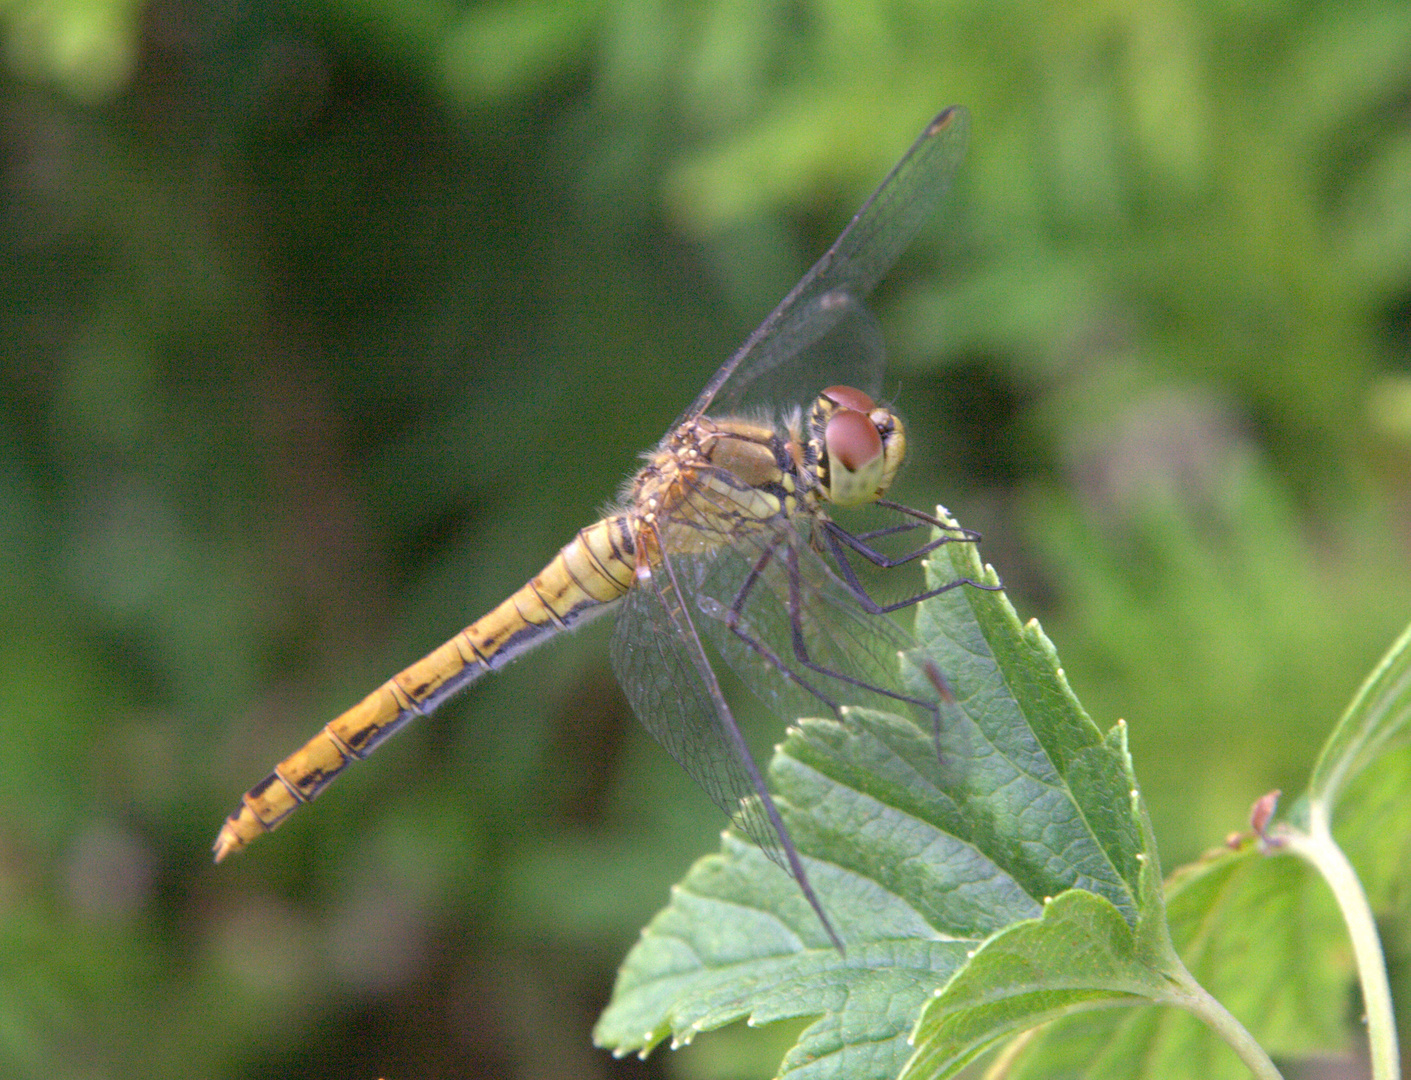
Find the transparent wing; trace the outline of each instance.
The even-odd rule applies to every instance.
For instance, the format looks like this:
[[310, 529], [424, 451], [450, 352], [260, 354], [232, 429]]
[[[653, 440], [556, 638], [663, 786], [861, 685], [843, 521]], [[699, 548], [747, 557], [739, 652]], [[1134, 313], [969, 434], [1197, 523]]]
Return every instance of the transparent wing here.
[[935, 117], [827, 251], [730, 359], [719, 369], [678, 423], [714, 407], [725, 414], [757, 404], [771, 406], [808, 405], [822, 387], [840, 382], [879, 395], [883, 356], [880, 338], [862, 303], [912, 240], [946, 194], [965, 147], [969, 119], [964, 109], [955, 105]]
[[611, 650], [613, 669], [635, 713], [646, 728], [735, 824], [776, 863], [797, 878], [788, 851], [793, 847], [782, 827], [776, 828], [765, 808], [768, 793], [721, 692], [673, 577], [677, 564], [689, 562], [690, 557], [661, 562], [649, 580], [637, 582], [624, 599], [617, 615]]
[[[701, 612], [699, 629], [752, 691], [788, 721], [803, 715], [825, 715], [844, 706], [860, 706], [907, 714], [915, 703], [901, 685], [899, 654], [914, 647], [911, 636], [888, 616], [868, 613], [796, 526], [786, 525], [774, 531], [737, 536], [731, 545], [706, 556], [694, 602]], [[930, 730], [930, 711], [916, 719]]]

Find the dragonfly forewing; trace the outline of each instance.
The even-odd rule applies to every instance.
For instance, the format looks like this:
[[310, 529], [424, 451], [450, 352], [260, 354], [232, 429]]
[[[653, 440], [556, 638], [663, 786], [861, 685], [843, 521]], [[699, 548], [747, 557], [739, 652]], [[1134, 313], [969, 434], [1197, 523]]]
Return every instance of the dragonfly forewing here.
[[[822, 337], [809, 329], [814, 321], [831, 317], [820, 299], [833, 292], [861, 301], [873, 291], [947, 195], [967, 142], [969, 122], [967, 111], [955, 105], [935, 117], [849, 223], [837, 240], [714, 376], [683, 415], [683, 419], [702, 414], [714, 406], [728, 412], [760, 403], [778, 407], [784, 404], [806, 405], [813, 393], [827, 384], [809, 367], [810, 351], [799, 346]], [[857, 357], [863, 366], [854, 372], [842, 367], [830, 376], [833, 381], [866, 388], [874, 372], [867, 355]], [[784, 397], [770, 398], [778, 388], [784, 388]], [[841, 365], [845, 358], [835, 355], [833, 363]]]
[[770, 343], [770, 352], [780, 358], [778, 365], [758, 364], [751, 370], [749, 380], [735, 380], [725, 388], [711, 408], [728, 413], [747, 413], [765, 402], [775, 402], [775, 409], [811, 404], [811, 396], [798, 385], [797, 369], [804, 366], [810, 373], [810, 384], [815, 387], [844, 384], [856, 388], [876, 399], [882, 396], [885, 367], [885, 347], [880, 323], [859, 296], [840, 286], [797, 305], [791, 318], [781, 323]]

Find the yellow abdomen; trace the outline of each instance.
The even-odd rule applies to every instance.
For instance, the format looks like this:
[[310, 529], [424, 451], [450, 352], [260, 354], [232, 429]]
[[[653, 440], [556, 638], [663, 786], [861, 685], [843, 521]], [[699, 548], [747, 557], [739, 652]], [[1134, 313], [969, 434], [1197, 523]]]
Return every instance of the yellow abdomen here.
[[540, 573], [489, 613], [392, 678], [328, 724], [244, 795], [239, 806], [226, 820], [213, 847], [216, 862], [281, 824], [300, 804], [313, 800], [352, 761], [362, 759], [411, 719], [428, 714], [451, 695], [561, 631], [606, 610], [624, 594], [633, 580], [635, 545], [628, 516], [619, 514], [604, 519], [580, 531]]

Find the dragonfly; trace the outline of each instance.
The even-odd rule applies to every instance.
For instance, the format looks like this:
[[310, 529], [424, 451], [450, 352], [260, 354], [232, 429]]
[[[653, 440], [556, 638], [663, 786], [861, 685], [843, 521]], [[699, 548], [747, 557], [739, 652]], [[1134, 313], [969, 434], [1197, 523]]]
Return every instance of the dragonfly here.
[[[720, 661], [786, 720], [826, 707], [844, 721], [849, 707], [906, 707], [932, 727], [939, 752], [943, 709], [952, 699], [942, 673], [921, 661], [921, 693], [902, 680], [899, 657], [915, 644], [891, 613], [961, 585], [994, 588], [962, 578], [888, 604], [875, 601], [858, 572], [867, 563], [885, 572], [918, 559], [946, 542], [977, 542], [977, 534], [885, 498], [906, 453], [905, 427], [891, 407], [877, 404], [884, 369], [880, 328], [863, 303], [947, 194], [965, 147], [968, 114], [956, 105], [935, 116], [822, 257], [714, 375], [645, 460], [617, 510], [580, 530], [540, 572], [501, 604], [331, 721], [249, 790], [223, 824], [213, 848], [217, 863], [273, 829], [394, 733], [512, 659], [611, 610], [617, 615], [609, 656], [619, 682], [640, 721], [737, 826], [798, 884], [834, 948], [843, 949], [720, 685]], [[854, 534], [835, 521], [829, 507], [869, 506], [897, 515], [889, 526]], [[884, 552], [893, 537], [923, 528], [927, 538], [895, 557]]]

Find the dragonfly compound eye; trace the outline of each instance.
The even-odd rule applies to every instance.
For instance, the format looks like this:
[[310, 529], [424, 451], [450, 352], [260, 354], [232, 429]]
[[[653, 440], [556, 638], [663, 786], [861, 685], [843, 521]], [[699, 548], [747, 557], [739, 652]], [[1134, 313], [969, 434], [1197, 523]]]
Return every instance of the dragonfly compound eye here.
[[839, 411], [828, 422], [825, 432], [825, 440], [832, 469], [852, 475], [863, 473], [877, 464], [882, 456], [883, 446], [880, 434], [870, 418], [862, 413], [848, 409]]
[[[835, 408], [824, 426], [820, 478], [831, 501], [839, 505], [858, 505], [879, 499], [890, 486], [904, 454], [904, 438], [900, 422], [889, 409], [876, 407], [863, 393], [847, 388], [831, 388], [823, 394]], [[866, 410], [854, 408], [835, 397], [835, 391], [847, 389], [859, 405], [866, 404]]]
[[856, 388], [842, 385], [836, 385], [826, 388], [820, 395], [836, 405], [863, 414], [870, 413], [876, 405], [869, 396]]

